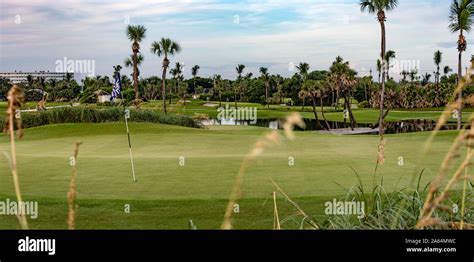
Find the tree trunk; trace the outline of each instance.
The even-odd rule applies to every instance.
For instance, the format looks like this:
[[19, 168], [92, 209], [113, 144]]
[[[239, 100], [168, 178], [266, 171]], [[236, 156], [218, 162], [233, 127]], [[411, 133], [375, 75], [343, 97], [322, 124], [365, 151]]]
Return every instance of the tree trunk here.
[[167, 58], [165, 58], [165, 60], [163, 62], [162, 82], [162, 93], [163, 107], [163, 111], [165, 114], [167, 113], [166, 108], [166, 79], [167, 65], [167, 61], [166, 63]]
[[321, 110], [323, 119], [325, 122], [327, 131], [328, 130], [332, 129], [331, 128], [325, 116], [324, 109], [324, 105], [322, 96], [320, 96]]
[[354, 128], [358, 127], [354, 116], [352, 110], [349, 100], [348, 95], [344, 94], [344, 96], [345, 106], [348, 111], [350, 120], [351, 128], [352, 131], [354, 131]]
[[134, 84], [135, 96], [135, 100], [138, 100], [139, 95], [138, 94], [138, 71], [137, 58], [137, 54], [138, 53], [134, 52], [133, 57], [133, 72]]
[[384, 21], [380, 21], [381, 29], [381, 49], [382, 67], [381, 69], [382, 73], [380, 101], [380, 105], [379, 126], [380, 129], [379, 133], [382, 138], [384, 134], [384, 117], [383, 119], [384, 111], [384, 105], [385, 83], [385, 76], [386, 78], [385, 66], [386, 66], [384, 58], [386, 51], [386, 36], [385, 25]]
[[316, 105], [316, 99], [313, 95], [311, 98], [312, 99], [312, 103], [313, 111], [315, 118], [316, 122], [316, 126], [318, 130], [322, 130], [322, 127], [317, 114]]
[[237, 101], [237, 89], [235, 89], [234, 92], [234, 100], [235, 108], [237, 109], [238, 108]]
[[[458, 99], [458, 109], [457, 128], [459, 130], [461, 130], [462, 126], [462, 119], [463, 99], [463, 94], [462, 89], [459, 90]], [[462, 51], [459, 51], [458, 64], [458, 86], [462, 81]]]
[[266, 101], [265, 101], [267, 105], [267, 108], [269, 108], [268, 93], [268, 88], [269, 90], [268, 85], [268, 83], [265, 83], [265, 93]]
[[176, 89], [176, 85], [177, 81], [176, 78], [173, 82], [173, 84], [174, 85], [170, 86], [169, 93], [169, 105], [173, 104], [172, 103], [172, 99], [173, 89]]

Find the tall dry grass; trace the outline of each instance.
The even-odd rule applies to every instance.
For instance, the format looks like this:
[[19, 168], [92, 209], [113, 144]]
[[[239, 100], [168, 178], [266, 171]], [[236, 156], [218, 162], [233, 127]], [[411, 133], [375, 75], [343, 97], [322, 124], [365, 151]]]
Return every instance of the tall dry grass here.
[[10, 138], [11, 154], [11, 169], [15, 191], [19, 208], [17, 216], [19, 222], [22, 229], [28, 229], [28, 222], [27, 222], [25, 210], [22, 210], [23, 206], [22, 204], [23, 202], [22, 196], [20, 188], [19, 178], [17, 166], [16, 149], [15, 140], [15, 127], [17, 131], [16, 133], [18, 138], [22, 138], [23, 134], [20, 111], [21, 107], [24, 102], [24, 94], [21, 88], [15, 85], [9, 90], [7, 97], [8, 101], [8, 105], [6, 118], [3, 131], [8, 133]]
[[70, 184], [69, 189], [67, 196], [68, 202], [68, 217], [67, 222], [69, 231], [70, 230], [74, 230], [75, 228], [76, 209], [77, 187], [77, 171], [79, 147], [82, 143], [83, 142], [76, 142], [75, 145], [74, 149], [73, 158], [74, 163], [72, 165], [72, 171]]
[[[232, 217], [235, 204], [236, 204], [241, 197], [242, 192], [241, 190], [244, 176], [249, 167], [253, 164], [257, 157], [263, 154], [268, 149], [275, 145], [279, 144], [281, 140], [279, 131], [271, 131], [255, 143], [254, 147], [246, 154], [240, 167], [231, 192], [225, 213], [223, 222], [220, 228], [228, 230], [233, 228], [233, 221]], [[293, 130], [295, 126], [302, 128], [306, 125], [301, 117], [298, 113], [294, 113], [288, 116], [283, 125], [285, 135], [289, 140], [293, 140], [295, 137]]]
[[[463, 184], [461, 206], [461, 219], [458, 229], [465, 229], [466, 198], [467, 192], [467, 186], [469, 179], [468, 172], [468, 168], [471, 164], [474, 153], [472, 150], [472, 139], [474, 136], [474, 114], [471, 114], [467, 122], [459, 133], [442, 162], [439, 172], [430, 185], [423, 207], [420, 213], [420, 217], [415, 228], [422, 229], [427, 227], [439, 225], [442, 222], [437, 218], [432, 216], [436, 209], [445, 210], [450, 209], [443, 204], [449, 197], [451, 191], [455, 185], [463, 180]], [[426, 144], [423, 154], [429, 154], [429, 151], [436, 136], [444, 125], [447, 123], [449, 118], [454, 110], [461, 110], [463, 103], [472, 101], [473, 97], [469, 97], [462, 100], [457, 99], [446, 106], [446, 108], [440, 118], [435, 129], [430, 136]], [[466, 74], [459, 83], [454, 93], [454, 98], [458, 97], [459, 95], [472, 81], [470, 74]], [[455, 166], [455, 162], [462, 154], [461, 150], [464, 146], [467, 152], [460, 165]], [[455, 168], [455, 172], [449, 177], [449, 169]], [[449, 180], [443, 187], [443, 180]], [[471, 66], [471, 72], [474, 68], [474, 62]], [[453, 226], [458, 223], [452, 222]]]

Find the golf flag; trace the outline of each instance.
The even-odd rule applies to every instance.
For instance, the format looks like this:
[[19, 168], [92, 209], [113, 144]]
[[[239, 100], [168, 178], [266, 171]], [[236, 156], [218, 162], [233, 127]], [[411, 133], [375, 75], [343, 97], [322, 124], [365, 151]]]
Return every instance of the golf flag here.
[[120, 73], [116, 73], [115, 76], [114, 87], [112, 91], [111, 101], [112, 100], [113, 100], [119, 96], [121, 95], [121, 87], [122, 89]]

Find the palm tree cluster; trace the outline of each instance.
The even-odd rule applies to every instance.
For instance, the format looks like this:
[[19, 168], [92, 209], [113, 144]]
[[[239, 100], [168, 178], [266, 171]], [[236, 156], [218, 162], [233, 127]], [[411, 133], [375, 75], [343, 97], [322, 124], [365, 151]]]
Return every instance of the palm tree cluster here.
[[166, 73], [170, 64], [169, 57], [178, 53], [181, 51], [181, 46], [176, 42], [168, 38], [163, 38], [159, 41], [155, 41], [152, 43], [151, 52], [155, 54], [159, 57], [163, 57], [162, 68], [162, 90], [163, 110], [166, 114]]
[[387, 19], [386, 14], [387, 11], [391, 11], [396, 8], [398, 4], [398, 0], [361, 0], [360, 5], [361, 11], [366, 11], [371, 14], [376, 14], [379, 23], [381, 28], [381, 51], [380, 56], [382, 61], [380, 66], [381, 74], [381, 81], [380, 104], [379, 124], [380, 130], [380, 134], [383, 138], [384, 128], [384, 114], [385, 116], [384, 107], [384, 99], [386, 76], [387, 72], [386, 68], [388, 64], [386, 60], [389, 56], [387, 56], [386, 47], [386, 30], [385, 23]]

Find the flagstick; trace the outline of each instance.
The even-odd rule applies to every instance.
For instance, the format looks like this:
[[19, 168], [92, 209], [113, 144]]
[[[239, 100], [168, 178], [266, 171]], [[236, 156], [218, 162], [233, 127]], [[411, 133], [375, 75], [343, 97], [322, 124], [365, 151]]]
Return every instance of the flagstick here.
[[[130, 134], [128, 124], [127, 116], [125, 116], [125, 121], [127, 133], [129, 148], [130, 157], [131, 161], [131, 166], [132, 170], [133, 180], [135, 182], [137, 182], [135, 172], [133, 157], [131, 142]], [[123, 99], [123, 93], [122, 95], [122, 101]]]
[[[133, 179], [134, 182], [137, 182], [134, 165], [132, 149], [130, 133], [128, 123], [127, 115], [124, 115], [126, 127], [127, 135], [128, 139], [129, 151], [130, 156], [131, 164]], [[122, 103], [124, 103], [125, 100], [124, 99], [122, 89], [120, 93], [121, 93]], [[125, 104], [123, 104], [124, 107], [124, 114], [125, 112]]]

